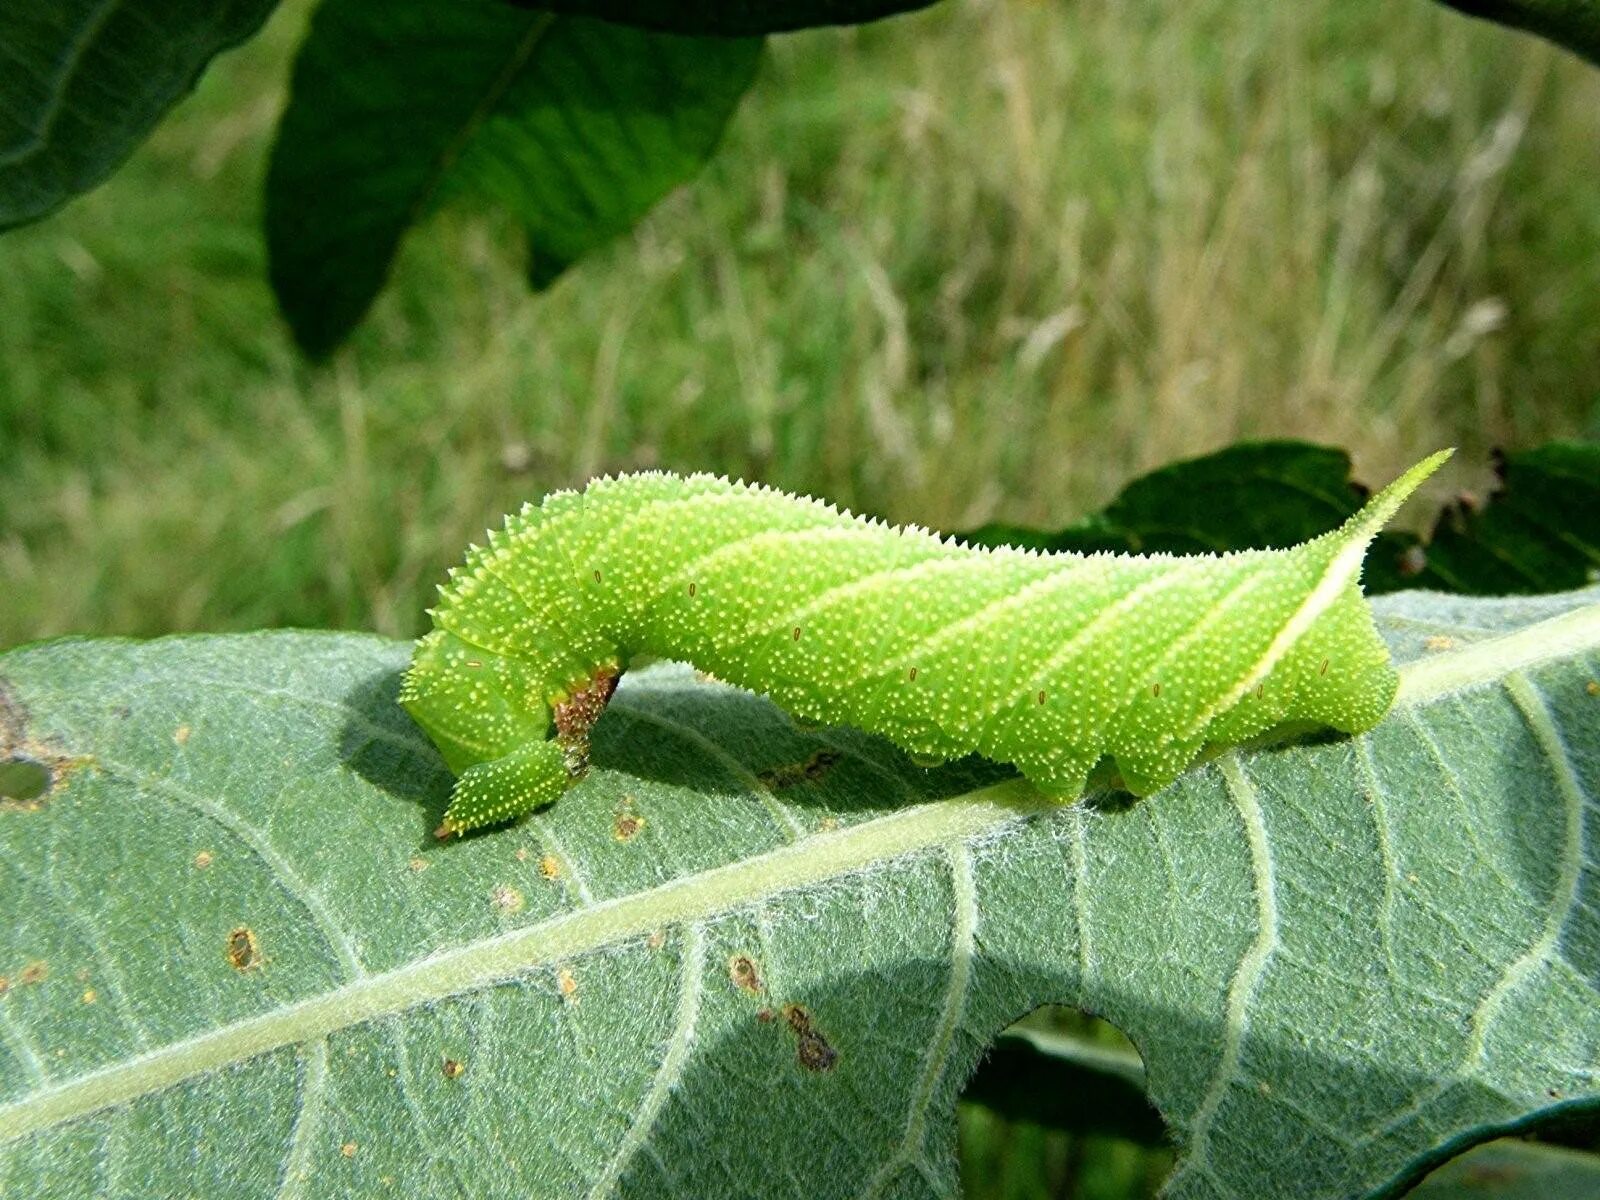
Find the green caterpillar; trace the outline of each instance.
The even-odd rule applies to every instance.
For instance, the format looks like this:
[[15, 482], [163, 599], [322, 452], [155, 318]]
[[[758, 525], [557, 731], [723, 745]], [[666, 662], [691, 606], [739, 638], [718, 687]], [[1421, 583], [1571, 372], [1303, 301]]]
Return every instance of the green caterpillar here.
[[920, 528], [898, 528], [847, 514], [826, 503], [711, 476], [649, 473], [602, 480], [525, 507], [452, 572], [404, 681], [400, 699], [459, 777], [439, 837], [511, 819], [557, 798], [586, 771], [589, 734], [631, 655], [685, 659], [728, 682], [768, 693], [796, 715], [879, 733], [919, 757], [954, 758], [974, 751], [1013, 764], [1039, 789], [1067, 801], [1081, 794], [1091, 769], [1109, 755], [1129, 790], [1142, 796], [1167, 785], [1207, 747], [1228, 746], [1286, 724], [1307, 722], [1355, 733], [1380, 721], [1398, 684], [1358, 584], [1364, 548], [1407, 497], [1451, 452], [1443, 450], [1410, 469], [1337, 530], [1290, 549], [1193, 556], [1078, 555], [972, 548]]

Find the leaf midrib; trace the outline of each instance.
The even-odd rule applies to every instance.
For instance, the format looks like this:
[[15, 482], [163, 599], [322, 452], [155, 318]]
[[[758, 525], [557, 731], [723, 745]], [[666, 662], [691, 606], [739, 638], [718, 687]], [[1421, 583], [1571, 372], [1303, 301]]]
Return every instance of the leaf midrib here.
[[[818, 883], [879, 863], [985, 834], [1056, 806], [1019, 778], [960, 796], [911, 807], [840, 830], [816, 834], [766, 853], [583, 908], [362, 978], [268, 1012], [214, 1029], [44, 1089], [0, 1109], [0, 1144], [181, 1083], [198, 1075], [288, 1046], [305, 1043], [368, 1021], [492, 985], [526, 971], [687, 922], [703, 920], [805, 885]], [[1398, 704], [1416, 705], [1555, 658], [1600, 648], [1600, 605], [1590, 605], [1507, 635], [1403, 666]]]
[[557, 18], [555, 13], [544, 13], [536, 17], [512, 49], [501, 70], [463, 122], [460, 128], [440, 151], [409, 205], [404, 227], [409, 228], [420, 220], [450, 172], [520, 74], [545, 40]]
[[711, 917], [792, 889], [819, 882], [874, 864], [984, 833], [1053, 806], [1019, 778], [956, 798], [917, 806], [841, 830], [819, 834], [760, 855], [577, 910], [360, 979], [268, 1012], [223, 1026], [40, 1091], [0, 1109], [0, 1145], [49, 1126], [165, 1088], [202, 1073], [418, 1006], [486, 987], [536, 967], [568, 959], [663, 928]]

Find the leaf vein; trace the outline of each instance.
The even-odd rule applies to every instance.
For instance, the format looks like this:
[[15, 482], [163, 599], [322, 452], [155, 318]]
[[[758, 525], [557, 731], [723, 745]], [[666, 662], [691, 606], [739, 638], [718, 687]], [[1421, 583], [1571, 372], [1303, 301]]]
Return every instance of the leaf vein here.
[[921, 1169], [925, 1158], [923, 1145], [929, 1108], [935, 1091], [945, 1073], [955, 1036], [962, 1020], [971, 986], [978, 914], [970, 851], [965, 842], [952, 842], [945, 849], [953, 896], [953, 924], [951, 936], [949, 977], [940, 1017], [927, 1049], [908, 1112], [905, 1130], [896, 1153], [884, 1164], [859, 1195], [864, 1198], [877, 1196], [907, 1166]]
[[693, 744], [719, 763], [742, 783], [750, 794], [764, 805], [777, 823], [785, 830], [788, 840], [792, 843], [803, 835], [804, 829], [791, 810], [752, 772], [723, 747], [691, 727], [663, 716], [613, 701], [609, 708], [624, 712], [631, 718], [656, 727]]
[[660, 1064], [643, 1102], [601, 1175], [588, 1192], [589, 1200], [598, 1200], [614, 1194], [625, 1169], [644, 1145], [668, 1097], [681, 1078], [692, 1047], [700, 1011], [704, 966], [704, 934], [698, 922], [691, 922], [685, 927], [679, 1001], [673, 1030]]
[[278, 1200], [298, 1200], [302, 1193], [302, 1185], [310, 1176], [315, 1148], [314, 1133], [321, 1121], [327, 1082], [328, 1052], [326, 1038], [317, 1038], [306, 1044], [301, 1055], [302, 1073], [299, 1107], [291, 1134], [289, 1148], [276, 1196]]
[[1211, 1126], [1226, 1090], [1238, 1079], [1243, 1043], [1249, 1028], [1249, 1007], [1278, 943], [1278, 914], [1273, 861], [1265, 822], [1254, 787], [1234, 754], [1219, 760], [1229, 795], [1239, 814], [1249, 848], [1257, 903], [1257, 933], [1239, 960], [1228, 989], [1222, 1046], [1215, 1072], [1194, 1118], [1183, 1160], [1173, 1175], [1174, 1180], [1196, 1163], [1209, 1167], [1209, 1138]]

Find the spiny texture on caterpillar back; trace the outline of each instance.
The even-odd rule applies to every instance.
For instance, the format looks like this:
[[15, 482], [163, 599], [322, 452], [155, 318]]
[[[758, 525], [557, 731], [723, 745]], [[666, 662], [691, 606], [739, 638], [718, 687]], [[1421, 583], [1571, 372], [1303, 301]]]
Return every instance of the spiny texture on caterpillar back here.
[[714, 477], [652, 473], [608, 479], [525, 507], [453, 572], [407, 675], [400, 700], [434, 740], [459, 779], [440, 835], [512, 818], [559, 796], [586, 768], [588, 737], [624, 664], [635, 654], [685, 659], [731, 683], [763, 691], [795, 714], [881, 733], [915, 754], [948, 759], [974, 751], [1013, 764], [1039, 788], [1068, 800], [1080, 794], [1095, 763], [1110, 755], [1130, 790], [1143, 795], [1170, 783], [1206, 746], [1233, 744], [1288, 722], [1312, 722], [1356, 733], [1375, 725], [1391, 703], [1397, 681], [1357, 583], [1365, 546], [1414, 488], [1448, 456], [1446, 450], [1413, 467], [1339, 529], [1291, 549], [1194, 556], [1051, 555], [1005, 548], [970, 548], [918, 528], [898, 528], [850, 515], [822, 502]]

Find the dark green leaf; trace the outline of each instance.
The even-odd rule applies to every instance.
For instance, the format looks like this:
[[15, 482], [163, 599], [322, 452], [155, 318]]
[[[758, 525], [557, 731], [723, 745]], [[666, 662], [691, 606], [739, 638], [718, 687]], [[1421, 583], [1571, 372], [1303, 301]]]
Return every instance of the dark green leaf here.
[[1469, 15], [1537, 33], [1595, 62], [1600, 64], [1600, 0], [1441, 0], [1447, 5]]
[[162, 115], [191, 89], [212, 56], [254, 34], [274, 6], [276, 0], [8, 0], [0, 6], [0, 230], [38, 219], [104, 179], [139, 144]]
[[963, 536], [981, 544], [1021, 544], [1044, 550], [1193, 553], [1296, 544], [1333, 528], [1360, 507], [1366, 493], [1349, 481], [1350, 459], [1342, 450], [1291, 441], [1240, 443], [1211, 455], [1171, 464], [1131, 482], [1104, 512], [1052, 534], [1013, 526], [989, 525]]
[[1420, 572], [1393, 569], [1406, 555], [1369, 558], [1369, 589], [1387, 591], [1411, 586], [1467, 594], [1539, 593], [1582, 586], [1600, 566], [1600, 443], [1558, 442], [1530, 451], [1495, 459], [1500, 486], [1484, 500], [1462, 499], [1441, 513], [1425, 546]]
[[266, 222], [272, 284], [297, 339], [310, 354], [325, 354], [347, 336], [379, 292], [404, 232], [443, 199], [457, 195], [506, 205], [527, 228], [533, 282], [543, 286], [583, 254], [627, 229], [666, 192], [691, 176], [710, 155], [760, 59], [759, 40], [685, 38], [514, 8], [497, 0], [326, 0], [316, 14], [296, 66], [268, 177]]
[[568, 14], [596, 17], [662, 31], [714, 35], [753, 35], [827, 25], [857, 24], [930, 6], [935, 0], [784, 0], [778, 3], [763, 3], [759, 0], [723, 0], [686, 4], [662, 0], [514, 0], [524, 6]]
[[[1349, 480], [1350, 462], [1344, 451], [1297, 441], [1242, 443], [1208, 456], [1170, 465], [1132, 482], [1105, 511], [1054, 533], [995, 523], [962, 536], [980, 545], [1015, 544], [1046, 550], [1195, 553], [1290, 545], [1328, 531], [1357, 510], [1368, 492]], [[1487, 500], [1459, 500], [1442, 512], [1427, 543], [1406, 532], [1385, 532], [1369, 553], [1362, 583], [1369, 595], [1420, 587], [1463, 594], [1534, 594], [1583, 587], [1600, 567], [1600, 443], [1558, 442], [1495, 460], [1501, 483]]]
[[1504, 1139], [1480, 1146], [1440, 1167], [1408, 1194], [1409, 1200], [1591, 1200], [1600, 1195], [1600, 1156], [1555, 1147]]

